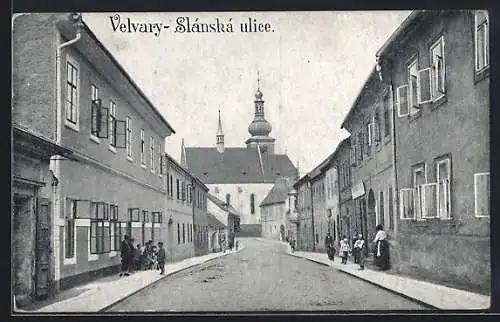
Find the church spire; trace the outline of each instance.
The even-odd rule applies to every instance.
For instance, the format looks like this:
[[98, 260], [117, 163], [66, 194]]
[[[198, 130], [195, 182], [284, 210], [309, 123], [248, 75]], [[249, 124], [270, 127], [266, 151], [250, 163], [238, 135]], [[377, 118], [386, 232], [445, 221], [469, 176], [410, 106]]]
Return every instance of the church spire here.
[[216, 146], [219, 153], [223, 153], [224, 151], [224, 136], [223, 132], [222, 127], [220, 112], [220, 108], [219, 107], [218, 116], [218, 127], [216, 135]]

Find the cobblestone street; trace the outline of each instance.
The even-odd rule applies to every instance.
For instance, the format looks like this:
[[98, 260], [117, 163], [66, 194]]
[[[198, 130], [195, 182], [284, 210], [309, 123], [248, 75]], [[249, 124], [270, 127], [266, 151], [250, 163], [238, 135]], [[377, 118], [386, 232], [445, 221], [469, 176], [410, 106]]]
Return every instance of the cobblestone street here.
[[258, 311], [281, 310], [293, 311], [336, 310], [403, 310], [426, 309], [425, 307], [368, 283], [328, 267], [286, 254], [284, 246], [277, 243], [256, 240], [251, 238], [241, 240], [245, 247], [241, 252], [213, 260], [196, 267], [172, 275], [126, 299], [107, 311], [123, 312], [214, 311]]

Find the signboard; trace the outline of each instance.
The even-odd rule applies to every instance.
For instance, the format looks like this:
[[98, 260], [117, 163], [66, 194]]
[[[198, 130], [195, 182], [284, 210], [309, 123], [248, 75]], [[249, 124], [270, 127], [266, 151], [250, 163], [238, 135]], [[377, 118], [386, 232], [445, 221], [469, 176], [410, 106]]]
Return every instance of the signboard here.
[[363, 181], [361, 181], [357, 183], [351, 188], [352, 198], [355, 199], [364, 195], [365, 194], [365, 190]]

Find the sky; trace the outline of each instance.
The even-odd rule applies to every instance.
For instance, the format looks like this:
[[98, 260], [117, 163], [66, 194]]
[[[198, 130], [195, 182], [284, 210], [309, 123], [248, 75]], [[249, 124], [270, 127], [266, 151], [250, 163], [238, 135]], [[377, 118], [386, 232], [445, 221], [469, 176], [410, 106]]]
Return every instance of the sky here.
[[[176, 132], [166, 139], [166, 152], [179, 161], [182, 138], [187, 147], [215, 147], [218, 111], [220, 107], [226, 147], [245, 147], [245, 142], [250, 136], [248, 129], [254, 115], [254, 103], [258, 74], [265, 104], [265, 116], [273, 128], [270, 136], [276, 138], [275, 153], [287, 153], [294, 165], [299, 162], [301, 175], [310, 171], [334, 151], [338, 144], [349, 135], [340, 126], [374, 65], [376, 52], [411, 11], [317, 11], [313, 12], [264, 12], [116, 13], [83, 13], [83, 19], [98, 38], [134, 80]], [[175, 33], [177, 17], [189, 17], [190, 22], [215, 23], [217, 18], [226, 26], [228, 22], [232, 22], [234, 33]], [[170, 26], [157, 36], [152, 33], [133, 33], [114, 31], [110, 17], [118, 14], [121, 22], [158, 23]], [[270, 23], [269, 32], [243, 33], [240, 29], [240, 22], [246, 22], [249, 18], [259, 23]]]

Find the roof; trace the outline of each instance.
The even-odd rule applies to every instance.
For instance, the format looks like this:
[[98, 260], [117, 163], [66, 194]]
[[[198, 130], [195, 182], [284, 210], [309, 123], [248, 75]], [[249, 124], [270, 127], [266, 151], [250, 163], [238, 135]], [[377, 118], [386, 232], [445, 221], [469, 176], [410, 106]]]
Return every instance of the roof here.
[[174, 158], [169, 155], [170, 154], [165, 153], [164, 155], [166, 156], [168, 160], [170, 160], [172, 164], [173, 164], [182, 172], [188, 176], [192, 178], [200, 185], [205, 189], [203, 190], [209, 191], [209, 189], [197, 176], [192, 173], [187, 169], [179, 164]]
[[220, 221], [212, 214], [209, 212], [207, 212], [207, 222], [209, 226], [214, 227], [226, 227], [226, 225], [225, 225]]
[[259, 155], [257, 148], [224, 147], [224, 153], [219, 153], [216, 148], [191, 148], [185, 147], [185, 156], [188, 169], [197, 175], [203, 183], [207, 184], [214, 183], [274, 183], [278, 177], [285, 177], [296, 178], [297, 174], [297, 170], [292, 163], [287, 155], [275, 154], [266, 154], [262, 155], [262, 169], [261, 167]]
[[224, 210], [229, 212], [231, 214], [236, 216], [241, 217], [240, 213], [233, 207], [215, 196], [209, 193], [207, 194], [207, 198], [220, 208]]
[[284, 203], [288, 196], [288, 192], [293, 189], [291, 180], [284, 178], [279, 178], [268, 194], [260, 204], [260, 207], [268, 205], [280, 203]]
[[[21, 125], [17, 124], [13, 122], [12, 126], [12, 130], [13, 146], [14, 150], [21, 148], [27, 149], [33, 152], [37, 152], [46, 156], [46, 157], [50, 157], [54, 155], [60, 155], [67, 158], [71, 160], [76, 160], [73, 156], [73, 152], [72, 150], [61, 145], [49, 138], [47, 138]], [[31, 142], [26, 145], [25, 142]]]
[[389, 50], [389, 49], [393, 42], [406, 32], [411, 25], [429, 11], [425, 10], [413, 10], [408, 16], [398, 27], [391, 35], [378, 51], [377, 50], [376, 56], [379, 57], [386, 54]]

